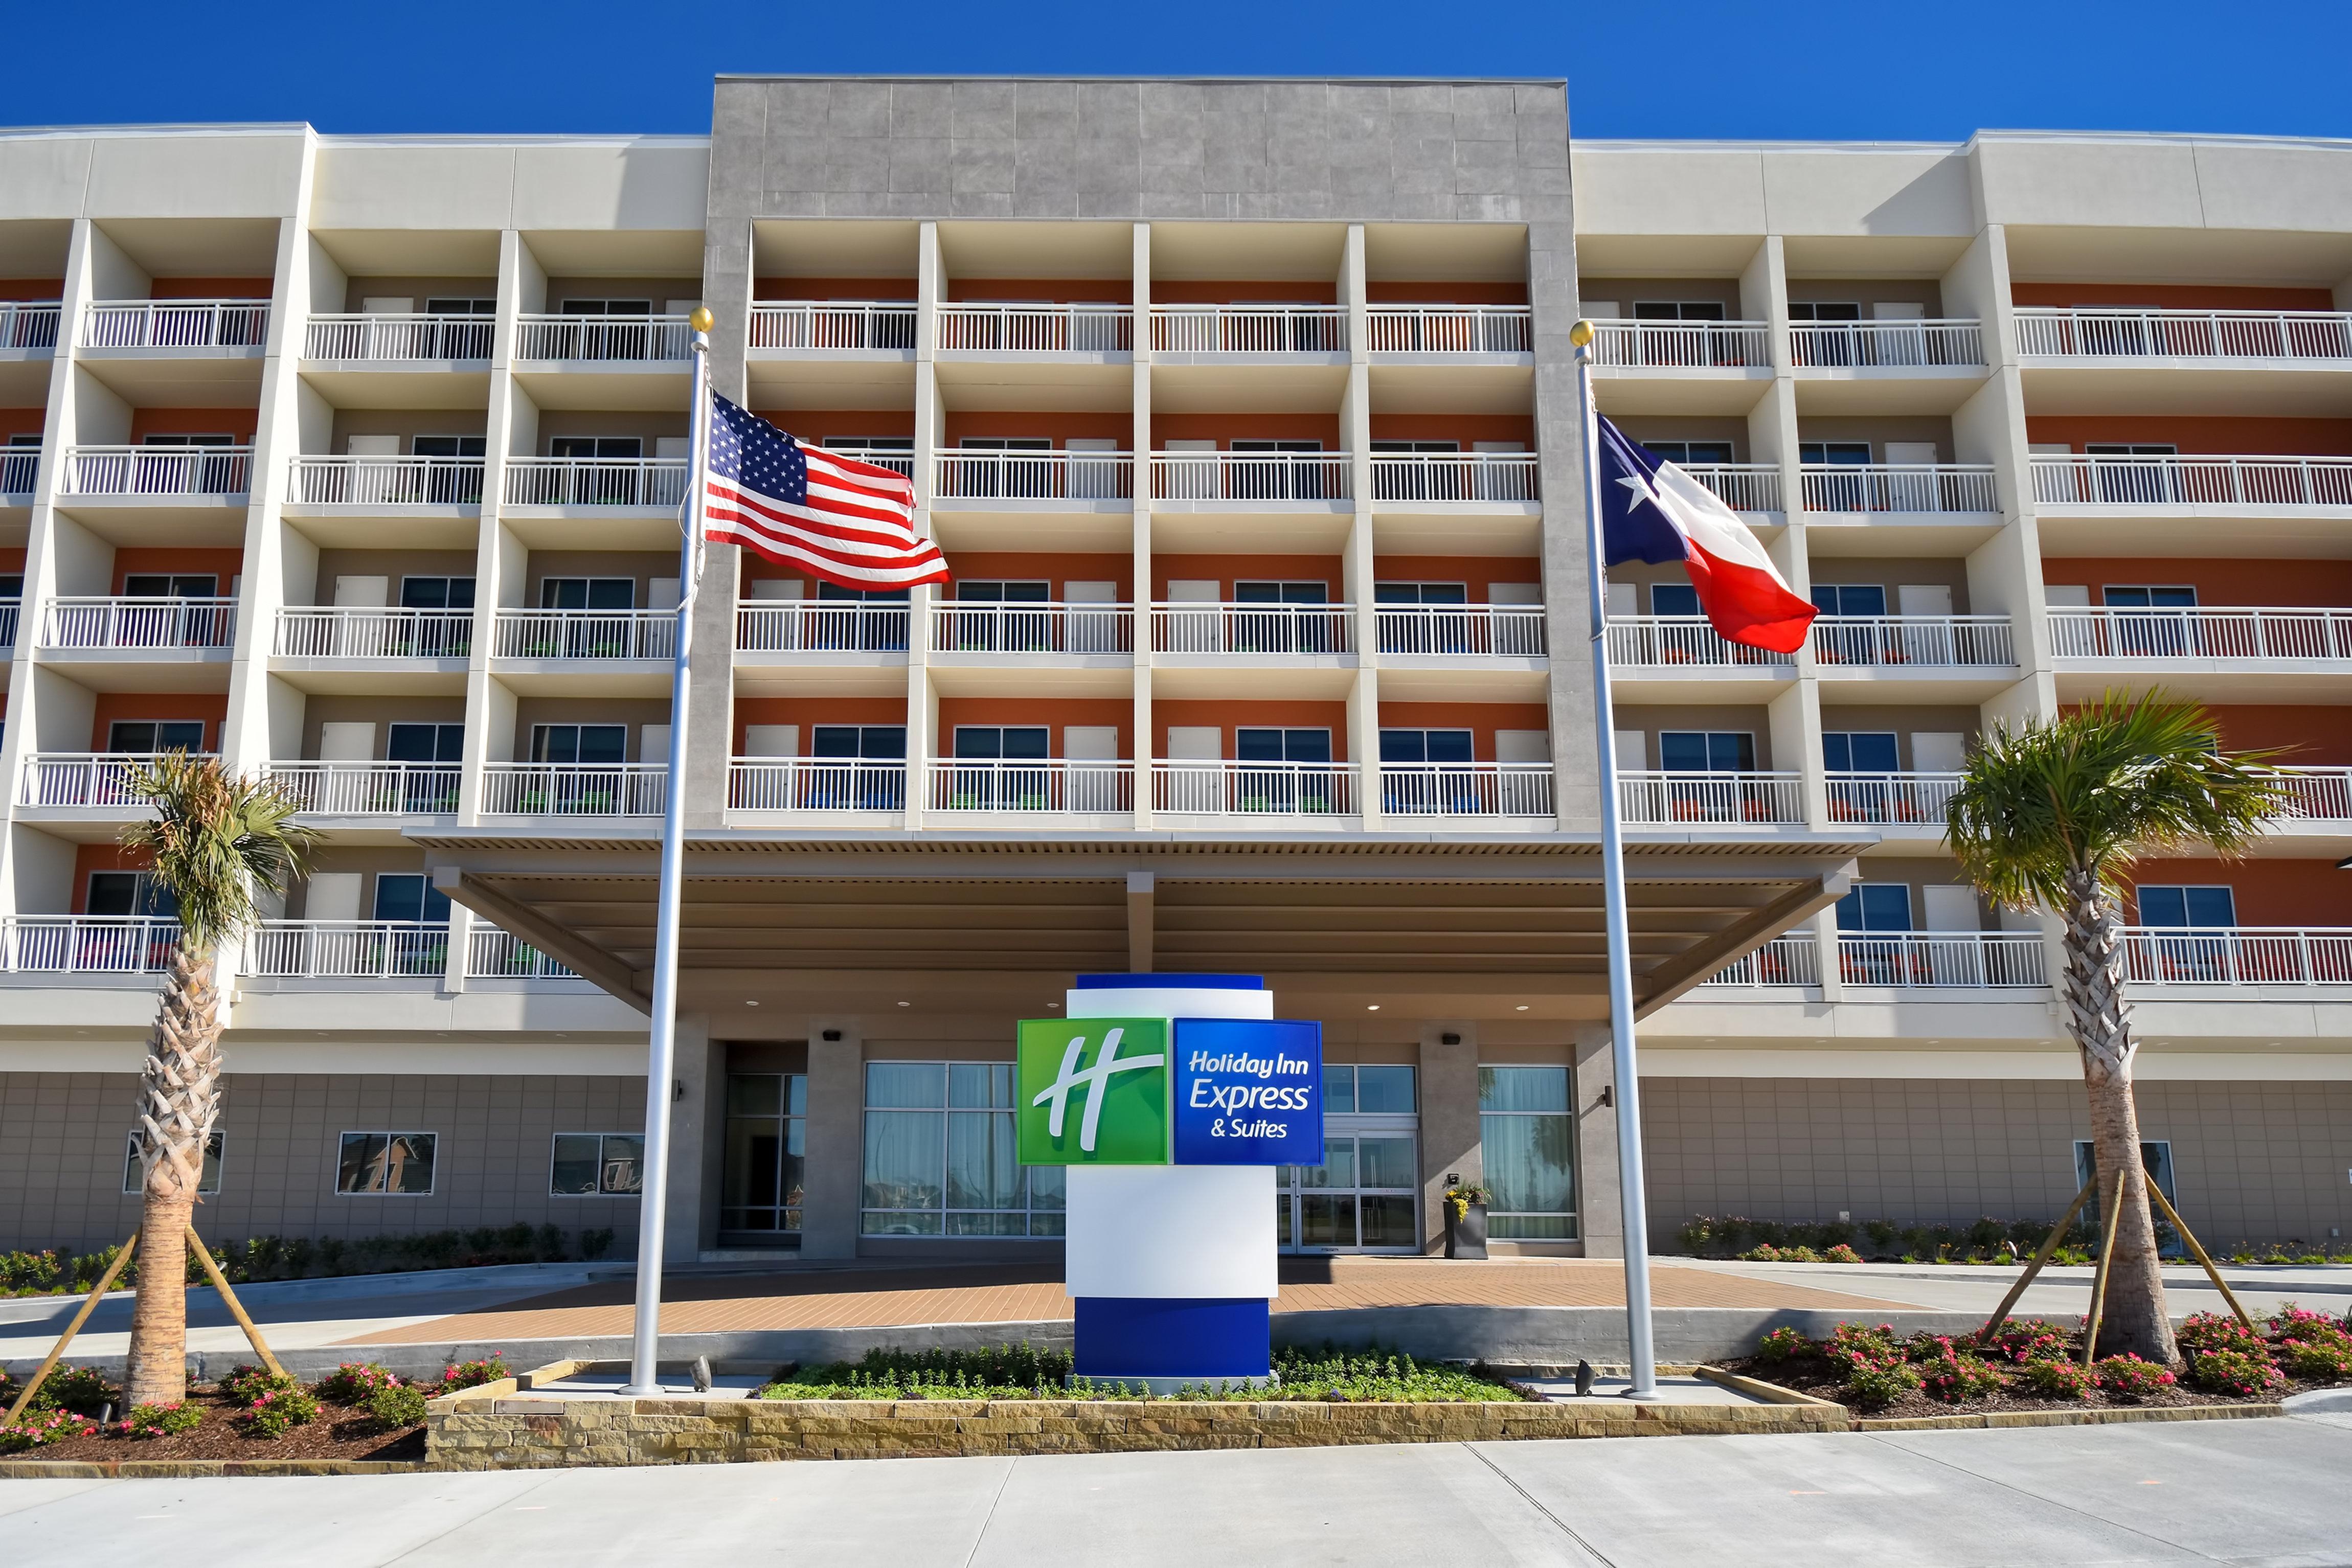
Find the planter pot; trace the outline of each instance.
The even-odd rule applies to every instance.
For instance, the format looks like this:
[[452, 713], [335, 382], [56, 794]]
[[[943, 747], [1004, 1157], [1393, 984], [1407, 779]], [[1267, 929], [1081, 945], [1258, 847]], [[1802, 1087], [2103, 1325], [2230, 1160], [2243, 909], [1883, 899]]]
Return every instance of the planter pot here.
[[1466, 1206], [1466, 1211], [1457, 1218], [1449, 1204], [1447, 1207], [1446, 1258], [1461, 1260], [1485, 1260], [1487, 1256], [1487, 1211], [1485, 1203], [1472, 1203]]

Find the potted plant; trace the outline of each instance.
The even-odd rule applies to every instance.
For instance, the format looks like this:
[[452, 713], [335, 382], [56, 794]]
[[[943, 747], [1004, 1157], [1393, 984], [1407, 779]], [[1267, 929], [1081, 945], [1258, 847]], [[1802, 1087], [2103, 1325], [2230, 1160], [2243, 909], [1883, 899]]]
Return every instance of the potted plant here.
[[1490, 1194], [1482, 1185], [1449, 1185], [1443, 1193], [1446, 1219], [1445, 1256], [1450, 1259], [1484, 1260], [1487, 1257], [1487, 1208]]

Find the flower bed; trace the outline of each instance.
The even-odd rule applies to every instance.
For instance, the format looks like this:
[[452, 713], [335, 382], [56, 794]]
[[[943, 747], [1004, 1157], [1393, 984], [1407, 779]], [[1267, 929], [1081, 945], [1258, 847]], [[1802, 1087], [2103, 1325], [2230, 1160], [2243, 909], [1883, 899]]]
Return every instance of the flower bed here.
[[451, 1368], [441, 1380], [406, 1384], [379, 1365], [350, 1364], [307, 1388], [290, 1377], [279, 1379], [255, 1366], [239, 1366], [215, 1385], [192, 1386], [185, 1401], [170, 1406], [123, 1407], [121, 1392], [88, 1368], [63, 1368], [44, 1384], [37, 1397], [40, 1404], [15, 1427], [0, 1427], [0, 1458], [85, 1461], [313, 1459], [419, 1461], [425, 1458], [425, 1399], [486, 1381], [468, 1368]]
[[1066, 1382], [1073, 1368], [1069, 1352], [1035, 1350], [1026, 1344], [989, 1351], [911, 1353], [876, 1348], [860, 1361], [790, 1371], [760, 1389], [758, 1397], [772, 1400], [831, 1400], [1016, 1399], [1148, 1401], [1155, 1397], [1186, 1401], [1375, 1403], [1512, 1403], [1532, 1396], [1480, 1370], [1421, 1365], [1409, 1357], [1372, 1351], [1349, 1354], [1328, 1344], [1317, 1353], [1287, 1348], [1274, 1353], [1277, 1386], [1254, 1388], [1243, 1384], [1207, 1384], [1157, 1396], [1133, 1385]]
[[[281, 1280], [361, 1275], [509, 1264], [598, 1260], [611, 1248], [616, 1234], [610, 1228], [583, 1229], [569, 1236], [558, 1226], [517, 1224], [363, 1239], [260, 1237], [223, 1242], [214, 1248], [215, 1259], [232, 1286]], [[97, 1252], [76, 1255], [62, 1249], [0, 1251], [0, 1296], [88, 1293], [121, 1249], [111, 1245]], [[186, 1282], [194, 1287], [210, 1283], [192, 1251], [185, 1264]], [[137, 1283], [139, 1262], [136, 1257], [118, 1277], [115, 1289], [128, 1291]]]

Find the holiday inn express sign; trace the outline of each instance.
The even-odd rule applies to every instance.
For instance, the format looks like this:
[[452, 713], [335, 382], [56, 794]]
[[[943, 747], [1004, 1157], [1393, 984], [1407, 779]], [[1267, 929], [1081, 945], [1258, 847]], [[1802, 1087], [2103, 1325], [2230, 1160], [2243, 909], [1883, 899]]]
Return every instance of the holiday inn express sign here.
[[1119, 1019], [1024, 1020], [1019, 1029], [1018, 1158], [1024, 1166], [1121, 1165], [1319, 1165], [1322, 1160], [1319, 1024], [1302, 1021], [1181, 1018]]

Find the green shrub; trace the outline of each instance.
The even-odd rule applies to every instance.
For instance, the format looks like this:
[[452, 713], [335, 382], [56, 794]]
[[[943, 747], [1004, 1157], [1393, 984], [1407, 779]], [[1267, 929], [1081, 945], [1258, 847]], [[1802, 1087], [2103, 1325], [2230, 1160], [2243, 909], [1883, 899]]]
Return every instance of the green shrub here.
[[2284, 1381], [2266, 1345], [2252, 1350], [2230, 1348], [2207, 1350], [2189, 1357], [2188, 1377], [2192, 1385], [2208, 1392], [2248, 1396], [2267, 1393], [2279, 1387]]
[[2070, 1359], [2057, 1358], [2041, 1358], [2026, 1361], [2018, 1379], [2033, 1391], [2049, 1397], [2079, 1400], [2085, 1398], [2098, 1386], [2097, 1377], [2091, 1370]]
[[583, 1260], [593, 1260], [602, 1257], [611, 1248], [616, 1234], [610, 1227], [597, 1229], [581, 1231], [580, 1237], [580, 1250]]
[[221, 1393], [238, 1404], [249, 1406], [263, 1395], [299, 1388], [299, 1384], [289, 1375], [272, 1374], [260, 1367], [247, 1364], [240, 1364], [220, 1380], [218, 1386]]
[[2266, 1349], [2261, 1333], [2241, 1322], [2231, 1314], [2202, 1312], [2188, 1317], [2178, 1331], [2177, 1340], [2184, 1354], [2192, 1356], [2212, 1351], [2222, 1350], [2260, 1354]]
[[1891, 1219], [1880, 1218], [1865, 1222], [1863, 1228], [1865, 1235], [1881, 1250], [1890, 1248], [1900, 1233], [1899, 1228]]
[[239, 1416], [248, 1436], [274, 1439], [284, 1436], [291, 1427], [310, 1423], [319, 1414], [318, 1401], [308, 1392], [296, 1386], [274, 1389], [258, 1395]]
[[396, 1384], [380, 1388], [366, 1397], [363, 1406], [369, 1417], [379, 1430], [389, 1431], [422, 1425], [426, 1414], [426, 1395], [423, 1389], [413, 1385]]
[[1842, 1264], [1861, 1264], [1864, 1260], [1860, 1254], [1851, 1246], [1841, 1242], [1828, 1248], [1822, 1255], [1822, 1261]]
[[436, 1393], [444, 1394], [478, 1386], [512, 1375], [500, 1355], [460, 1363], [446, 1367], [438, 1382]]
[[28, 1411], [17, 1424], [0, 1427], [0, 1455], [19, 1453], [79, 1436], [93, 1435], [97, 1429], [89, 1418], [67, 1410]]
[[2143, 1399], [2176, 1384], [2175, 1375], [2162, 1366], [2129, 1354], [2098, 1359], [2091, 1367], [2098, 1384], [2111, 1397], [2130, 1401]]
[[2017, 1364], [2069, 1361], [2071, 1333], [2056, 1324], [2041, 1320], [2006, 1320], [1983, 1344], [1980, 1351]]
[[2288, 1339], [2279, 1342], [2275, 1352], [2286, 1373], [2298, 1380], [2321, 1383], [2352, 1381], [2352, 1343], [2319, 1339], [2306, 1340]]
[[[1007, 1344], [994, 1350], [907, 1352], [877, 1348], [859, 1361], [792, 1371], [759, 1390], [764, 1399], [1145, 1399], [1155, 1397], [1139, 1387], [1070, 1379], [1070, 1354]], [[1290, 1346], [1274, 1353], [1278, 1387], [1258, 1388], [1221, 1383], [1185, 1388], [1175, 1396], [1182, 1399], [1360, 1402], [1514, 1402], [1528, 1397], [1480, 1370], [1420, 1364], [1411, 1357], [1381, 1350], [1344, 1351], [1328, 1343], [1317, 1352]]]
[[315, 1385], [312, 1389], [319, 1396], [339, 1405], [354, 1406], [363, 1405], [375, 1392], [400, 1385], [401, 1380], [378, 1363], [345, 1363]]
[[1812, 1341], [1792, 1327], [1783, 1326], [1768, 1332], [1759, 1340], [1755, 1353], [1759, 1358], [1769, 1362], [1781, 1362], [1811, 1354], [1816, 1350]]
[[1913, 1357], [1913, 1369], [1920, 1375], [1926, 1394], [1946, 1403], [1961, 1403], [1988, 1398], [2005, 1386], [2008, 1380], [1996, 1367], [1972, 1354], [1954, 1348], [1948, 1338], [1941, 1340], [1941, 1354], [1923, 1361]]
[[165, 1405], [141, 1405], [133, 1407], [119, 1427], [123, 1436], [141, 1438], [152, 1438], [184, 1434], [194, 1430], [202, 1422], [201, 1407], [179, 1402]]
[[2265, 1321], [2264, 1325], [2273, 1337], [2303, 1341], [2332, 1341], [2352, 1344], [2352, 1331], [2347, 1331], [2345, 1323], [2326, 1314], [2306, 1311], [2289, 1301]]
[[1896, 1361], [1853, 1364], [1843, 1384], [1843, 1392], [1857, 1406], [1864, 1409], [1881, 1409], [1920, 1390], [1924, 1382], [1919, 1372], [1906, 1363]]
[[46, 1250], [36, 1252], [13, 1250], [0, 1255], [0, 1291], [44, 1293], [58, 1288], [60, 1279], [67, 1275], [67, 1266], [56, 1250]]
[[94, 1368], [68, 1366], [55, 1369], [36, 1392], [30, 1409], [63, 1411], [95, 1418], [107, 1405], [121, 1406], [121, 1392]]

